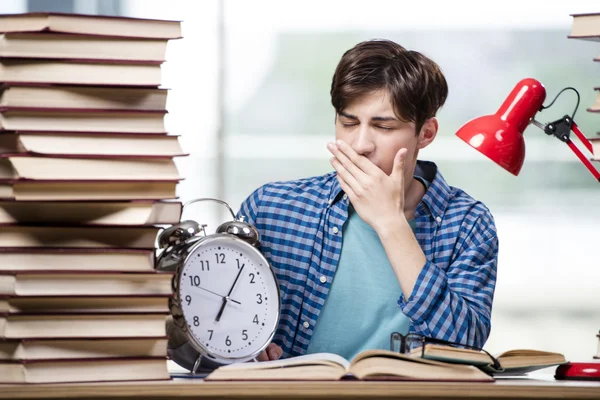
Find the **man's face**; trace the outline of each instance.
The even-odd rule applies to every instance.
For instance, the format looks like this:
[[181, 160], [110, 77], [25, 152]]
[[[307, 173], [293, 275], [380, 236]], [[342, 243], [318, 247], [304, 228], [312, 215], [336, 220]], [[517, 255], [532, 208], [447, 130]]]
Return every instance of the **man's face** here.
[[420, 137], [415, 134], [415, 123], [402, 122], [395, 114], [387, 90], [380, 90], [361, 96], [353, 101], [336, 116], [336, 139], [348, 143], [358, 154], [366, 157], [389, 176], [392, 171], [395, 157], [400, 148], [408, 149], [404, 164], [404, 176], [407, 183], [411, 181], [416, 163], [418, 149], [424, 147]]

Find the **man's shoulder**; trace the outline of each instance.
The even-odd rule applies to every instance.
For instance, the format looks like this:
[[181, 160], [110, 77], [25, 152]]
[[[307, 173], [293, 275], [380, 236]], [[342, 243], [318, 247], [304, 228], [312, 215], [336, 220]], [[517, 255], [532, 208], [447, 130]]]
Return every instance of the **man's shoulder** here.
[[261, 186], [252, 193], [242, 204], [242, 208], [246, 208], [250, 211], [258, 213], [265, 211], [269, 211], [278, 212], [275, 210], [298, 208], [303, 208], [307, 211], [320, 208], [327, 203], [335, 180], [335, 173], [331, 172], [323, 175], [309, 177], [290, 180], [269, 182]]
[[330, 173], [322, 175], [283, 181], [275, 181], [264, 184], [257, 190], [260, 194], [261, 201], [276, 200], [280, 201], [287, 198], [318, 197], [327, 196], [331, 189], [332, 179], [336, 179], [334, 173]]
[[489, 216], [491, 219], [491, 212], [487, 206], [481, 201], [472, 196], [464, 190], [458, 187], [449, 185], [437, 167], [435, 163], [428, 161], [419, 161], [420, 171], [429, 175], [428, 179], [432, 182], [426, 195], [426, 202], [448, 217], [457, 216], [463, 216], [467, 215], [472, 218], [476, 218], [479, 216]]
[[475, 198], [462, 189], [454, 186], [450, 186], [451, 194], [448, 204], [447, 211], [447, 215], [451, 215], [462, 216], [462, 219], [470, 224], [483, 223], [491, 228], [495, 226], [494, 218], [491, 211], [484, 202]]

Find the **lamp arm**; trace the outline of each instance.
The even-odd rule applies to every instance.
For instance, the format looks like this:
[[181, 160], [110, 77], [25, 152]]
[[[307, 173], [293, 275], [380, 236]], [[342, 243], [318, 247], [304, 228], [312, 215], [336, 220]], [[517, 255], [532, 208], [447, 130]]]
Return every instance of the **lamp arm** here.
[[575, 122], [576, 121], [572, 121], [571, 128], [571, 129], [587, 149], [589, 152], [593, 154], [593, 148], [591, 143], [587, 137], [581, 132], [578, 126]]
[[[580, 160], [600, 183], [600, 172], [593, 166], [588, 157], [585, 156], [569, 138], [567, 144], [571, 150], [575, 153]], [[575, 121], [572, 120], [571, 129], [589, 151], [593, 153], [592, 145], [590, 141], [583, 134], [579, 129]]]
[[570, 138], [570, 132], [572, 131], [578, 138], [589, 152], [593, 154], [593, 148], [591, 143], [580, 130], [578, 126], [570, 116], [566, 115], [564, 117], [556, 121], [543, 125], [533, 119], [531, 122], [538, 127], [542, 128], [545, 133], [556, 137], [567, 144], [571, 150], [594, 176], [596, 180], [600, 182], [600, 172], [593, 166], [588, 157], [586, 157]]

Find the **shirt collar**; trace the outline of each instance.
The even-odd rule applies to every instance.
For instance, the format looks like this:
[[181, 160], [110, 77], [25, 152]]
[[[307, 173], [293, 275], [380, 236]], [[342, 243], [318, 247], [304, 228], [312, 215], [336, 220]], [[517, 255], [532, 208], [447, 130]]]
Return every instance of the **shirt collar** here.
[[428, 213], [435, 218], [443, 216], [448, 205], [451, 197], [452, 190], [438, 170], [437, 165], [430, 161], [424, 161], [418, 160], [415, 170], [415, 174], [423, 177], [431, 183], [428, 188], [423, 197], [417, 206], [415, 213], [415, 218]]
[[[437, 166], [434, 162], [418, 160], [415, 170], [415, 174], [420, 176], [431, 182], [423, 197], [417, 206], [415, 213], [415, 218], [426, 214], [430, 214], [435, 218], [444, 214], [450, 200], [452, 190], [438, 170]], [[327, 180], [330, 182], [330, 190], [327, 204], [331, 205], [342, 197], [343, 193], [338, 180], [335, 171], [326, 175]]]

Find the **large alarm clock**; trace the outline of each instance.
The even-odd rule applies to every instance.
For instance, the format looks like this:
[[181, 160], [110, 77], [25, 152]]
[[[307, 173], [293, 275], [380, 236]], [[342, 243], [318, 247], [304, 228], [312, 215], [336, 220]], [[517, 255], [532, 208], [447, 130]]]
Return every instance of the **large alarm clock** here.
[[253, 359], [266, 348], [273, 338], [280, 316], [280, 294], [277, 279], [268, 261], [259, 250], [259, 235], [256, 228], [240, 219], [236, 219], [234, 212], [228, 204], [220, 200], [207, 198], [193, 200], [184, 204], [183, 211], [190, 204], [202, 201], [212, 201], [225, 205], [233, 217], [232, 221], [225, 222], [216, 229], [216, 233], [206, 235], [205, 226], [189, 219], [166, 229], [159, 234], [158, 247], [163, 250], [157, 258], [157, 270], [174, 271], [173, 282], [173, 295], [169, 304], [172, 317], [172, 325], [169, 329], [169, 355], [176, 363], [195, 372], [203, 358], [212, 366], [248, 361]]

